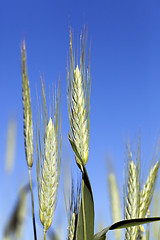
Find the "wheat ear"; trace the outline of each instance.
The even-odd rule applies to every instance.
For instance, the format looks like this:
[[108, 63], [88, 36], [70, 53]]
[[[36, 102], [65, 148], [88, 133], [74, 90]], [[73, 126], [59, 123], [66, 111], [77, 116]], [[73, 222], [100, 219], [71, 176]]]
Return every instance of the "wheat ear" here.
[[[37, 158], [37, 172], [38, 188], [39, 210], [40, 219], [43, 226], [44, 234], [44, 239], [46, 239], [46, 233], [52, 222], [53, 218], [54, 211], [56, 206], [57, 194], [60, 172], [61, 147], [61, 133], [59, 114], [59, 87], [57, 97], [55, 102], [55, 106], [53, 120], [50, 116], [49, 121], [46, 120], [46, 114], [45, 114], [44, 125], [42, 122], [41, 128], [39, 124], [38, 136], [39, 134], [39, 143], [38, 138], [36, 133]], [[44, 92], [44, 88], [42, 84], [42, 89], [43, 97], [45, 98]], [[47, 109], [45, 107], [45, 113], [46, 113]], [[43, 113], [42, 116], [43, 118]]]
[[[130, 219], [137, 218], [139, 215], [139, 207], [138, 209], [139, 204], [140, 180], [140, 140], [138, 144], [137, 160], [137, 164], [135, 164], [135, 161], [132, 155], [130, 144], [127, 144], [126, 148], [127, 168], [127, 177], [125, 182], [124, 191], [124, 208], [125, 214], [124, 212], [125, 218], [126, 219]], [[125, 240], [136, 240], [138, 232], [138, 227], [128, 227], [130, 228], [126, 228], [125, 236]]]
[[[77, 226], [78, 215], [80, 204], [81, 189], [81, 185], [80, 182], [77, 182], [77, 190], [75, 194], [74, 187], [74, 182], [72, 178], [72, 186], [70, 200], [70, 204], [68, 216], [69, 224], [68, 231], [68, 235], [67, 239], [69, 240], [73, 240], [75, 239]], [[67, 211], [68, 213], [68, 210]]]
[[[153, 197], [154, 189], [156, 181], [158, 174], [159, 166], [160, 164], [158, 160], [155, 165], [152, 167], [151, 168], [149, 174], [147, 178], [146, 184], [145, 184], [140, 192], [140, 196], [139, 211], [139, 218], [143, 218], [148, 216], [147, 212], [149, 209], [150, 204]], [[138, 235], [137, 240], [141, 240], [142, 238], [143, 233], [141, 229], [138, 230]]]
[[[153, 196], [154, 190], [155, 185], [158, 174], [160, 164], [158, 160], [153, 167], [150, 170], [146, 183], [143, 187], [140, 187], [140, 163], [141, 157], [140, 150], [141, 152], [140, 138], [139, 140], [137, 156], [137, 164], [139, 165], [135, 165], [134, 161], [132, 159], [132, 154], [130, 150], [130, 146], [129, 145], [128, 152], [128, 166], [129, 166], [128, 170], [127, 189], [127, 193], [125, 196], [127, 200], [125, 202], [125, 215], [126, 219], [133, 218], [142, 218], [147, 217], [150, 204]], [[137, 227], [131, 228], [127, 228], [126, 231], [125, 238], [126, 240], [130, 239], [134, 239], [139, 240], [143, 238], [143, 233], [144, 229], [141, 225], [138, 229]], [[131, 229], [135, 229], [135, 230], [134, 234], [129, 230]], [[157, 159], [157, 154], [156, 157]]]
[[144, 184], [142, 191], [141, 189], [140, 200], [140, 209], [139, 216], [140, 218], [145, 217], [146, 213], [147, 215], [147, 210], [148, 210], [153, 196], [154, 190], [154, 188], [158, 174], [158, 172], [160, 164], [158, 160], [155, 165], [151, 168], [145, 185]]
[[33, 163], [33, 123], [32, 119], [31, 102], [30, 93], [29, 82], [27, 74], [26, 57], [26, 48], [25, 41], [23, 41], [21, 50], [22, 58], [22, 86], [23, 106], [23, 119], [24, 133], [24, 137], [25, 151], [27, 163], [29, 170], [29, 177], [31, 194], [32, 206], [32, 214], [33, 224], [34, 234], [34, 238], [37, 239], [36, 233], [36, 229], [34, 211], [34, 202], [32, 186], [31, 175], [31, 170]]
[[33, 164], [33, 123], [32, 119], [31, 102], [30, 93], [29, 82], [27, 74], [26, 57], [26, 48], [25, 43], [23, 40], [22, 47], [22, 81], [23, 99], [23, 118], [24, 132], [24, 136], [25, 150], [27, 163], [29, 168], [31, 168]]
[[[116, 177], [114, 173], [110, 173], [108, 177], [109, 186], [110, 198], [112, 212], [112, 216], [113, 222], [117, 222], [121, 220], [121, 206], [120, 195], [117, 183]], [[117, 231], [115, 231], [115, 236], [117, 240], [121, 240], [121, 231], [119, 230]]]
[[[130, 219], [137, 218], [138, 216], [138, 207], [137, 209], [138, 203], [138, 199], [139, 193], [138, 188], [139, 188], [137, 176], [137, 171], [136, 166], [131, 158], [128, 163], [128, 170], [127, 189], [127, 193], [125, 211], [125, 219]], [[137, 234], [137, 227], [131, 227], [126, 229], [125, 238], [127, 240], [136, 240]]]
[[67, 94], [68, 98], [68, 107], [70, 127], [72, 141], [75, 143], [77, 150], [81, 157], [85, 165], [87, 163], [89, 154], [89, 133], [90, 111], [90, 67], [87, 68], [87, 81], [86, 78], [85, 68], [86, 40], [86, 33], [85, 31], [83, 35], [82, 46], [82, 52], [80, 47], [80, 51], [81, 53], [80, 60], [80, 68], [78, 65], [75, 67], [74, 55], [73, 51], [72, 38], [72, 33], [70, 29], [70, 71], [68, 67], [67, 74], [68, 90]]

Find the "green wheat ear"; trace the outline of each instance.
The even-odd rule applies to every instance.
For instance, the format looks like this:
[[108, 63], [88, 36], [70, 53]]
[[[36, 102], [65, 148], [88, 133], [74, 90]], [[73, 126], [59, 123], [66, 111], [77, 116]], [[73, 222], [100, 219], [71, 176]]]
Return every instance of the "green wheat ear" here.
[[[137, 167], [132, 159], [133, 158], [130, 158], [128, 164], [128, 169], [127, 188], [127, 193], [125, 207], [125, 219], [131, 219], [138, 218], [139, 216], [139, 207], [138, 209], [139, 201], [139, 187], [138, 174]], [[126, 228], [125, 239], [128, 240], [136, 239], [136, 238], [138, 234], [138, 228], [136, 227], [129, 227], [131, 228]]]
[[22, 60], [22, 86], [23, 106], [23, 119], [24, 133], [24, 137], [25, 151], [27, 163], [29, 171], [29, 176], [30, 186], [32, 205], [32, 217], [33, 221], [34, 237], [35, 240], [37, 239], [36, 229], [34, 211], [34, 200], [32, 187], [31, 174], [31, 170], [33, 163], [33, 123], [32, 119], [31, 102], [30, 93], [29, 82], [27, 74], [26, 57], [26, 48], [25, 41], [23, 41], [21, 50]]
[[21, 50], [22, 54], [22, 86], [23, 104], [23, 117], [24, 135], [25, 151], [27, 163], [29, 168], [31, 168], [33, 164], [33, 123], [32, 119], [31, 102], [30, 93], [29, 82], [27, 74], [26, 57], [26, 50], [25, 41], [23, 41]]
[[[67, 68], [67, 77], [68, 89], [67, 93], [68, 101], [68, 105], [69, 119], [70, 125], [71, 137], [84, 164], [86, 164], [88, 160], [89, 152], [89, 136], [90, 114], [90, 66], [87, 67], [87, 72], [85, 67], [86, 49], [86, 32], [81, 36], [82, 40], [82, 50], [80, 49], [80, 65], [75, 67], [75, 63], [73, 50], [72, 37], [72, 33], [70, 29], [70, 68], [71, 69]], [[86, 76], [86, 71], [87, 73], [87, 79]]]
[[58, 89], [57, 96], [55, 102], [54, 113], [53, 117], [50, 116], [48, 121], [48, 114], [46, 102], [46, 97], [43, 82], [42, 84], [42, 92], [43, 100], [42, 109], [42, 113], [39, 117], [38, 130], [36, 134], [37, 159], [37, 173], [38, 189], [39, 209], [39, 213], [41, 222], [43, 226], [44, 232], [44, 240], [46, 237], [46, 233], [52, 222], [53, 218], [54, 211], [56, 206], [57, 194], [60, 172], [61, 150], [61, 128], [59, 114], [60, 111], [59, 106], [59, 87]]
[[[120, 193], [118, 187], [117, 180], [115, 174], [112, 172], [110, 172], [108, 176], [109, 189], [110, 197], [111, 206], [112, 216], [113, 222], [117, 222], [121, 220], [121, 208]], [[115, 232], [115, 236], [117, 240], [121, 240], [122, 234], [120, 230], [116, 231]]]

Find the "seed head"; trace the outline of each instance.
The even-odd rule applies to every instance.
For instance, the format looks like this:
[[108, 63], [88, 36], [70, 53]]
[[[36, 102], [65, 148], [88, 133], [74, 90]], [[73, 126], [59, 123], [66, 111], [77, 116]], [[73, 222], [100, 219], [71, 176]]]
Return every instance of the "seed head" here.
[[[41, 119], [41, 127], [39, 121], [38, 133], [36, 136], [37, 160], [37, 172], [38, 190], [39, 208], [39, 212], [41, 223], [43, 224], [44, 232], [46, 232], [52, 223], [54, 211], [56, 207], [57, 194], [59, 179], [60, 168], [61, 148], [60, 124], [59, 121], [59, 89], [57, 97], [55, 104], [54, 116], [49, 118], [49, 122], [47, 119], [47, 105], [43, 104], [44, 112], [44, 119]], [[42, 89], [43, 98], [46, 97], [43, 84]], [[42, 99], [46, 101], [46, 99]], [[41, 116], [43, 117], [43, 113]]]
[[26, 57], [26, 48], [24, 40], [22, 44], [22, 50], [21, 48], [22, 54], [22, 87], [23, 105], [23, 118], [24, 134], [24, 138], [25, 150], [26, 158], [28, 166], [29, 167], [31, 168], [33, 164], [33, 123], [32, 119], [31, 102], [30, 93], [29, 82], [27, 74]]
[[86, 32], [83, 36], [82, 46], [82, 50], [80, 58], [80, 68], [77, 63], [76, 69], [73, 55], [72, 38], [72, 34], [70, 31], [70, 72], [69, 69], [67, 73], [68, 91], [68, 107], [70, 127], [72, 141], [73, 141], [81, 158], [82, 159], [84, 164], [86, 164], [88, 160], [89, 152], [89, 133], [90, 111], [90, 67], [87, 68], [87, 79], [86, 81], [85, 74], [85, 64]]

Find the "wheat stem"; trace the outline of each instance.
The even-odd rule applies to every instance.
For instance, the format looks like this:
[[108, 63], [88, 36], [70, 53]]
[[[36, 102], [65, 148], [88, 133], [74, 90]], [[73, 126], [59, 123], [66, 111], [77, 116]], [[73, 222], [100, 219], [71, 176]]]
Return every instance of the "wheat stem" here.
[[29, 177], [30, 187], [31, 195], [32, 209], [32, 215], [33, 225], [34, 235], [34, 239], [37, 240], [36, 227], [35, 221], [34, 208], [34, 204], [33, 191], [32, 187], [31, 174], [31, 168], [29, 168]]
[[44, 229], [44, 240], [46, 240], [46, 231]]

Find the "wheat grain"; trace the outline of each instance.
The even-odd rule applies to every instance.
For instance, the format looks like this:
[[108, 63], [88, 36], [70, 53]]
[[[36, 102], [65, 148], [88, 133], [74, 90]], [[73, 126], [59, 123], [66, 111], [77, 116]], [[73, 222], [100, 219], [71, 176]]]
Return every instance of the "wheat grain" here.
[[75, 67], [73, 52], [72, 39], [72, 34], [70, 30], [70, 71], [68, 70], [67, 72], [68, 92], [68, 104], [69, 118], [71, 134], [72, 140], [75, 144], [78, 152], [82, 159], [85, 165], [87, 163], [89, 154], [89, 129], [90, 97], [90, 67], [87, 68], [87, 79], [86, 81], [85, 74], [85, 62], [86, 34], [85, 32], [83, 36], [82, 47], [82, 51], [80, 59], [80, 69], [78, 65]]

